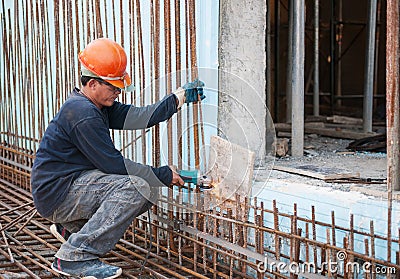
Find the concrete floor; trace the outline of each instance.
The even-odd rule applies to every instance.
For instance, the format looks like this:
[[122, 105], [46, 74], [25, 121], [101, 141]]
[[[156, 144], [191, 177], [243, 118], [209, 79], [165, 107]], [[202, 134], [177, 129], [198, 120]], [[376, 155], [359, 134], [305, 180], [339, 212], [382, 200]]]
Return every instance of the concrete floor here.
[[[296, 158], [289, 156], [274, 159], [274, 162], [263, 168], [255, 172], [255, 182], [264, 182], [268, 179], [276, 179], [283, 180], [287, 182], [300, 183], [313, 186], [326, 187], [347, 192], [353, 191], [376, 197], [387, 198], [386, 171], [386, 153], [358, 152], [350, 152], [346, 148], [352, 140], [337, 139], [312, 135], [306, 135], [305, 138], [305, 156]], [[323, 180], [301, 175], [276, 170], [272, 170], [272, 166], [280, 166], [294, 168], [302, 165], [310, 165], [323, 168], [329, 168], [357, 174], [358, 172], [360, 178], [374, 180], [378, 182], [372, 184], [359, 182], [353, 183], [326, 182]], [[396, 191], [392, 193], [394, 199], [400, 200], [400, 192]]]

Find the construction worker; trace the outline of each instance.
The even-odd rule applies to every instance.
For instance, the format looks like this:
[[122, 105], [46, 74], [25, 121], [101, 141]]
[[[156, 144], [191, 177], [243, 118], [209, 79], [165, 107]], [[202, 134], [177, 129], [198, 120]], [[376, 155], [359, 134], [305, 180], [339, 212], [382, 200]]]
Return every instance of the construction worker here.
[[137, 163], [125, 158], [115, 147], [110, 136], [109, 129], [145, 129], [168, 119], [185, 103], [194, 102], [204, 98], [202, 87], [203, 83], [196, 81], [185, 85], [156, 103], [145, 107], [135, 107], [131, 105], [122, 104], [116, 100], [122, 90], [133, 91], [130, 77], [126, 71], [127, 59], [125, 51], [118, 43], [106, 38], [93, 40], [79, 55], [81, 66], [81, 89], [75, 88], [47, 128], [36, 154], [31, 176], [32, 193], [36, 208], [41, 215], [55, 223], [50, 229], [57, 238], [64, 242], [55, 256], [52, 269], [63, 275], [93, 278], [117, 278], [122, 272], [121, 268], [106, 264], [99, 260], [101, 256], [112, 250], [134, 219], [152, 206], [149, 196], [154, 188], [175, 185], [184, 185], [181, 177], [168, 166], [154, 167]]

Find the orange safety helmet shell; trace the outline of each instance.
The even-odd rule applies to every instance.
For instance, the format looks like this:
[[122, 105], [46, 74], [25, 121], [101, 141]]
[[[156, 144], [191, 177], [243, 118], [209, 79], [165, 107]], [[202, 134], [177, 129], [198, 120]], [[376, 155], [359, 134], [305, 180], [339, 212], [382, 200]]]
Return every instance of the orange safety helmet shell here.
[[119, 88], [124, 89], [131, 88], [131, 79], [129, 75], [126, 71], [127, 61], [127, 57], [125, 51], [119, 44], [112, 40], [107, 38], [100, 38], [94, 40], [86, 46], [84, 50], [79, 53], [78, 58], [84, 67], [95, 75], [101, 78], [111, 84]]

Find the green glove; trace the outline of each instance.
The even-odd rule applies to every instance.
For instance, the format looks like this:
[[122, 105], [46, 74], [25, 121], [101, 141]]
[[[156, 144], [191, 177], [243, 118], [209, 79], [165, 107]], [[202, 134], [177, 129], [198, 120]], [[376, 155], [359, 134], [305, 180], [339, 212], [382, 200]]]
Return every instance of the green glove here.
[[195, 102], [199, 101], [199, 96], [201, 101], [202, 100], [207, 97], [204, 95], [203, 88], [205, 84], [201, 81], [198, 79], [197, 79], [192, 82], [187, 83], [183, 86], [182, 87], [185, 91], [185, 103], [188, 103]]

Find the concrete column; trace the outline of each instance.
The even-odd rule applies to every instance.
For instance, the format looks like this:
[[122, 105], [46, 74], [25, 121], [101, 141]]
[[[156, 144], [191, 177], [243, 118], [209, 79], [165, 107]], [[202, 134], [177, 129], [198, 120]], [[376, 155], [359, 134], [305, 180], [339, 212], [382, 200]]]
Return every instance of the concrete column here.
[[268, 113], [266, 107], [266, 44], [266, 1], [238, 0], [220, 0], [219, 69], [219, 98], [218, 121], [219, 135], [232, 142], [254, 151], [256, 155], [256, 164], [264, 159], [266, 151], [266, 125]]

